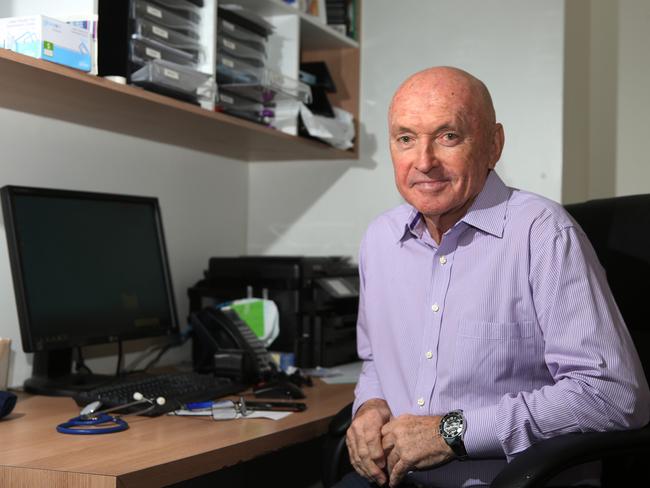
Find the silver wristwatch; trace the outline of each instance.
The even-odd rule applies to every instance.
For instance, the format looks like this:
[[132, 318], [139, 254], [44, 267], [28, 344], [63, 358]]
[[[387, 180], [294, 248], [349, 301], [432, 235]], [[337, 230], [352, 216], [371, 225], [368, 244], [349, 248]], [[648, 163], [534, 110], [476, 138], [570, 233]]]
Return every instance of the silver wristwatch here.
[[467, 423], [462, 410], [453, 410], [442, 417], [439, 426], [439, 433], [452, 450], [459, 460], [463, 460], [467, 458], [467, 451], [466, 451], [463, 439], [467, 428]]

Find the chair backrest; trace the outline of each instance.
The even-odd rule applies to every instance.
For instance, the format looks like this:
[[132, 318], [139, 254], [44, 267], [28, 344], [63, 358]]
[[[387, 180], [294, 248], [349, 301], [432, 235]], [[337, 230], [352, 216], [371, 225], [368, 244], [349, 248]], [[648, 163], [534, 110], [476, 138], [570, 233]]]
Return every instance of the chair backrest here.
[[650, 377], [650, 299], [648, 292], [650, 279], [650, 194], [646, 194], [593, 200], [582, 203], [570, 204], [565, 207], [587, 234], [606, 272], [610, 287], [639, 353], [647, 377]]

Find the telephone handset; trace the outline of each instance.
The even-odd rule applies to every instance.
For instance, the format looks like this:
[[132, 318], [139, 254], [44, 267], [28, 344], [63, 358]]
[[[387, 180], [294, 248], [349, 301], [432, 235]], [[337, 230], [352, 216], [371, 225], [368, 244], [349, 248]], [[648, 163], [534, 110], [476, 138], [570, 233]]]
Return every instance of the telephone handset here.
[[194, 333], [194, 346], [193, 350], [195, 369], [200, 372], [211, 372], [219, 375], [232, 377], [245, 383], [252, 384], [269, 377], [275, 372], [274, 364], [266, 348], [250, 328], [233, 309], [227, 307], [223, 308], [208, 307], [191, 315], [191, 323]]

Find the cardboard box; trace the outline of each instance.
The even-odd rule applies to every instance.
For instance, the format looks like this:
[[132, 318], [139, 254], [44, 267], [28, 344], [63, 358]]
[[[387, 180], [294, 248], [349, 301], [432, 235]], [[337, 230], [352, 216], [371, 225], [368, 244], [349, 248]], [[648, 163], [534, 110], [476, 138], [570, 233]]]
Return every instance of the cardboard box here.
[[5, 28], [6, 20], [8, 20], [4, 18], [0, 18], [0, 48], [5, 48], [5, 39], [6, 35]]
[[98, 24], [98, 15], [92, 14], [83, 15], [82, 13], [77, 15], [68, 15], [58, 16], [59, 20], [64, 21], [69, 24], [89, 31], [90, 40], [92, 65], [90, 73], [94, 75], [98, 75], [98, 44], [97, 40]]
[[34, 16], [14, 17], [5, 19], [5, 48], [29, 56], [54, 62], [87, 72], [91, 70], [92, 63], [91, 50], [91, 36], [89, 31], [43, 15], [32, 15]]

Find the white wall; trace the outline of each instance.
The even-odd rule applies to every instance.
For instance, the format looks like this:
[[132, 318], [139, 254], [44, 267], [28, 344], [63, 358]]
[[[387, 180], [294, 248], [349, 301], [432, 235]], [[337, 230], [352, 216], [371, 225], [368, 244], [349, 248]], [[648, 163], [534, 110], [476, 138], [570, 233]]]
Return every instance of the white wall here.
[[365, 0], [362, 14], [361, 133], [359, 161], [274, 163], [250, 164], [250, 200], [248, 224], [248, 253], [325, 255], [336, 254], [356, 256], [358, 243], [366, 226], [373, 217], [401, 201], [394, 185], [386, 134], [386, 109], [393, 92], [407, 75], [431, 65], [453, 65], [466, 69], [485, 81], [493, 95], [498, 119], [505, 125], [506, 145], [498, 170], [509, 184], [538, 192], [557, 200], [561, 198], [562, 159], [562, 123], [564, 1], [508, 0], [450, 2], [411, 0]]
[[[648, 59], [648, 48], [650, 44], [650, 3], [645, 0], [625, 0], [619, 2], [618, 93], [618, 106], [616, 138], [616, 195], [624, 195], [650, 192], [650, 157], [648, 149], [648, 139], [650, 132], [650, 63]], [[615, 134], [601, 134], [602, 137], [611, 137]]]
[[584, 201], [589, 194], [590, 136], [590, 85], [589, 81], [590, 61], [590, 0], [573, 0], [565, 3], [564, 43], [563, 130], [562, 202]]
[[562, 191], [562, 203], [568, 203], [613, 196], [616, 192], [617, 144], [618, 62], [619, 27], [618, 23], [619, 5], [618, 0], [573, 0], [566, 3], [565, 19], [564, 104], [564, 151]]
[[616, 194], [615, 182], [617, 162], [617, 122], [616, 117], [618, 102], [617, 88], [618, 80], [619, 20], [619, 3], [628, 3], [615, 0], [590, 0], [590, 63], [589, 74], [590, 120], [589, 135], [590, 166], [588, 174], [589, 186], [588, 199], [610, 197]]
[[6, 15], [11, 16], [28, 15], [41, 14], [50, 16], [65, 15], [90, 14], [97, 12], [97, 6], [98, 0], [58, 0], [54, 2], [50, 0], [2, 0], [3, 8], [9, 11]]
[[[246, 163], [219, 158], [208, 154], [5, 109], [0, 109], [0, 145], [2, 153], [0, 168], [0, 185], [10, 184], [154, 196], [159, 197], [180, 321], [183, 326], [188, 312], [187, 288], [200, 279], [210, 257], [214, 255], [236, 255], [244, 253], [246, 248], [247, 184], [247, 170]], [[13, 338], [10, 385], [20, 385], [31, 373], [31, 356], [22, 352], [17, 315], [3, 225], [0, 220], [0, 336]], [[103, 358], [89, 363], [100, 372], [113, 373], [115, 365], [114, 348], [106, 347]], [[189, 360], [189, 348], [165, 355], [165, 361]]]

